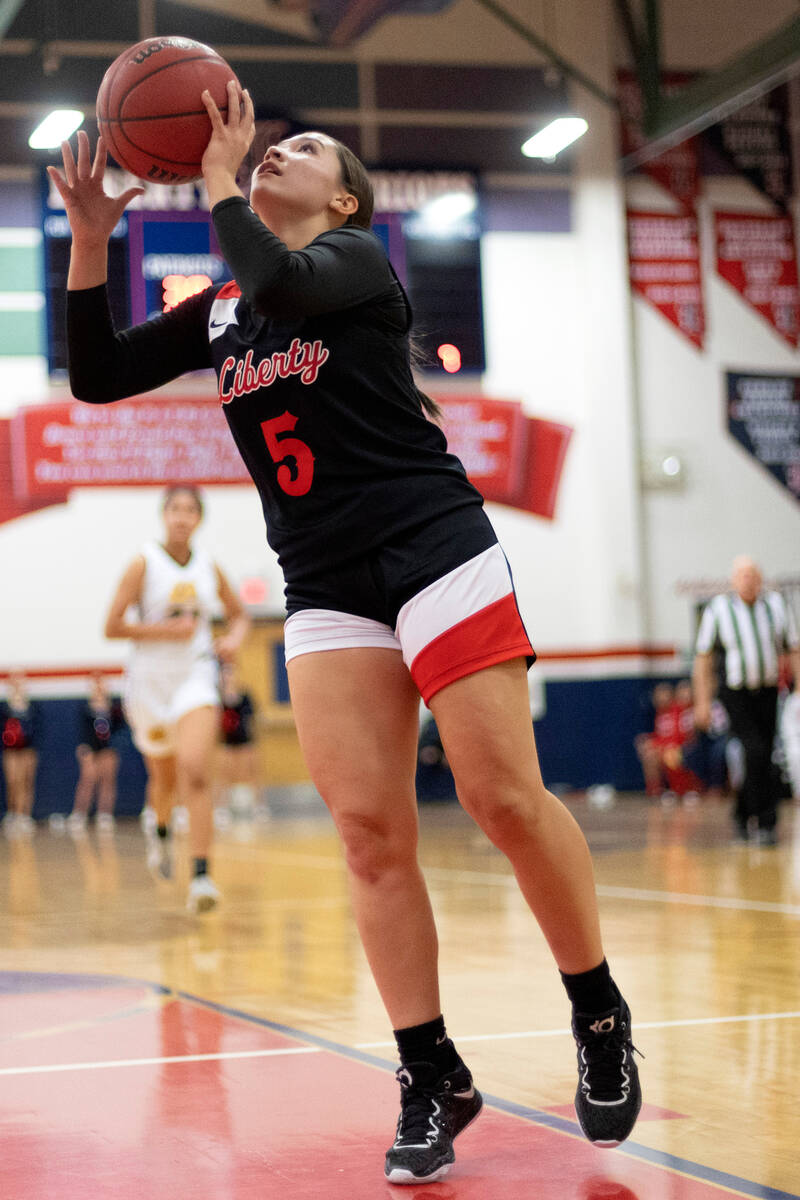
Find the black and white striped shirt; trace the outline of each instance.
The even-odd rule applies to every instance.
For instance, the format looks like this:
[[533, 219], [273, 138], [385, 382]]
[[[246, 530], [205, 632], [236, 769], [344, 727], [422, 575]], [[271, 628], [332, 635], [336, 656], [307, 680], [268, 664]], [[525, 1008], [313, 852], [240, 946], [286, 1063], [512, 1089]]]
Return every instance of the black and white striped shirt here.
[[709, 654], [718, 643], [724, 652], [726, 686], [733, 689], [775, 686], [778, 682], [780, 653], [797, 648], [800, 644], [794, 620], [782, 596], [776, 592], [763, 592], [752, 605], [746, 603], [734, 592], [714, 596], [705, 607], [697, 634], [696, 649], [697, 654]]

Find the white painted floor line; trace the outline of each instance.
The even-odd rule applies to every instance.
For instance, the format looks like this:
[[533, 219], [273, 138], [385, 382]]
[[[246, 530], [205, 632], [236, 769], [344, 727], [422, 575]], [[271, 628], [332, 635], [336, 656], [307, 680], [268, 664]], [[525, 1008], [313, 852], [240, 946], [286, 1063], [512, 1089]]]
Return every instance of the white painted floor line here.
[[[630, 900], [649, 903], [679, 904], [732, 910], [761, 912], [800, 917], [800, 904], [754, 900], [738, 897], [684, 893], [632, 887], [599, 884], [596, 889], [599, 896], [604, 898]], [[516, 879], [510, 870], [508, 874], [422, 865], [423, 873], [432, 880], [463, 882], [490, 886], [517, 887]], [[345, 869], [341, 859], [333, 856], [309, 855], [277, 852], [269, 855], [274, 861], [294, 865], [302, 865], [324, 869]]]
[[[128, 1059], [77, 1063], [45, 1064], [0, 1068], [0, 1077], [147, 1066], [201, 1062], [251, 1059], [322, 1053], [325, 1048], [317, 1045], [284, 1048]], [[748, 1014], [738, 1016], [693, 1018], [656, 1022], [634, 1022], [634, 1035], [638, 1030], [714, 1025], [794, 1019], [800, 1019], [800, 1011]], [[457, 1043], [557, 1037], [572, 1034], [569, 1028], [457, 1036]], [[395, 1047], [394, 1041], [358, 1042], [353, 1049], [366, 1050]]]
[[[774, 1013], [750, 1014], [736, 1016], [681, 1019], [657, 1022], [641, 1022], [634, 1020], [633, 1025], [634, 1038], [639, 1030], [711, 1025], [790, 1019], [800, 1019], [800, 1011]], [[571, 1028], [509, 1032], [477, 1035], [454, 1035], [454, 1040], [460, 1045], [467, 1042], [493, 1041], [556, 1037], [571, 1034]], [[364, 1050], [391, 1047], [395, 1046], [394, 1041], [357, 1042], [356, 1048]]]
[[701, 906], [748, 911], [767, 912], [800, 917], [800, 905], [768, 901], [751, 900], [740, 897], [719, 896], [685, 893], [680, 893], [618, 886], [598, 885], [596, 889], [599, 896], [609, 898]]
[[11, 1067], [0, 1069], [0, 1076], [43, 1074], [70, 1071], [78, 1071], [185, 1063], [272, 1057], [321, 1053], [323, 1048], [315, 1046], [289, 1047], [288, 1048], [173, 1056], [90, 1062]]

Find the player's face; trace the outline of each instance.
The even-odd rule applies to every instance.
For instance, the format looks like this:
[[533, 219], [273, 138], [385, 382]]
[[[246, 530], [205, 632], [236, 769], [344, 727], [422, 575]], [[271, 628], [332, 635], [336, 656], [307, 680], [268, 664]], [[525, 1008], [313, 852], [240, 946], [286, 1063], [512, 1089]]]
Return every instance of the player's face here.
[[187, 544], [200, 522], [201, 516], [197, 503], [191, 493], [178, 491], [172, 494], [163, 509], [163, 517], [168, 541]]
[[270, 147], [267, 151], [262, 162], [253, 174], [251, 185], [251, 205], [264, 218], [292, 211], [299, 217], [306, 217], [327, 212], [332, 201], [348, 194], [342, 180], [341, 166], [334, 142], [324, 134], [314, 132], [295, 136]]

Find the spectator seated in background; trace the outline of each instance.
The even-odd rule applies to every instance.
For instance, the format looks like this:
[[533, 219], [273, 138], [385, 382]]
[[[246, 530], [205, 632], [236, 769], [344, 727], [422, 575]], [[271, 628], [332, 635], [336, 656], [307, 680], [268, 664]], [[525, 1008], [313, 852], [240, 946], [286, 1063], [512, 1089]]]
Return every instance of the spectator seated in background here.
[[651, 698], [654, 710], [653, 728], [651, 732], [639, 734], [635, 740], [635, 747], [643, 769], [646, 794], [651, 797], [660, 797], [666, 787], [664, 749], [669, 746], [674, 737], [675, 724], [674, 705], [674, 687], [665, 681], [654, 686]]
[[[726, 780], [724, 732], [718, 728], [701, 733], [695, 729], [691, 682], [684, 680], [673, 686], [668, 683], [660, 683], [654, 688], [652, 697], [655, 713], [652, 733], [638, 735], [635, 745], [644, 770], [646, 793], [652, 797], [694, 797], [707, 792], [724, 790]], [[719, 709], [716, 722], [724, 724], [725, 718], [724, 710]]]

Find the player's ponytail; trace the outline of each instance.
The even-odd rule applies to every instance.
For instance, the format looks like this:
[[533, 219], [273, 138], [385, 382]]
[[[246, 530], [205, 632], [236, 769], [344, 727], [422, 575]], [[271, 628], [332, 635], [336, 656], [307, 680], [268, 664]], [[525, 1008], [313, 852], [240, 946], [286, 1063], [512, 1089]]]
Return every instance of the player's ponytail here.
[[[351, 194], [355, 196], [358, 202], [358, 210], [349, 216], [345, 224], [354, 225], [361, 228], [370, 229], [374, 210], [374, 191], [367, 171], [360, 159], [345, 145], [336, 139], [331, 139], [334, 144], [340, 164], [343, 184]], [[421, 390], [417, 389], [422, 409], [436, 422], [442, 418], [442, 411], [436, 402]], [[409, 341], [409, 351], [411, 366], [420, 369], [425, 368], [424, 356], [418, 344], [410, 336]]]

